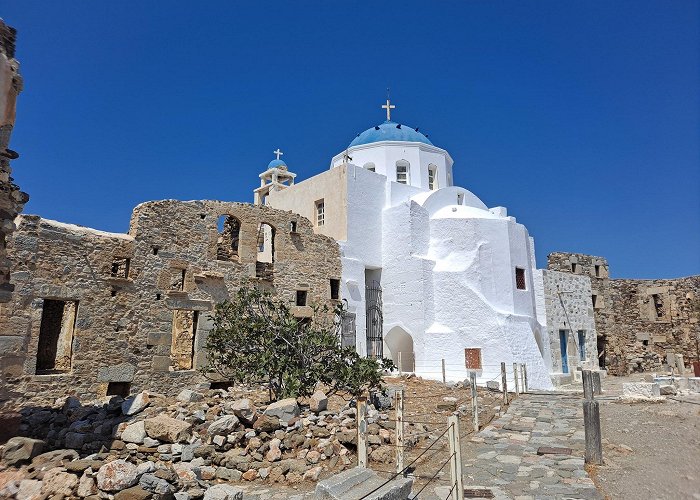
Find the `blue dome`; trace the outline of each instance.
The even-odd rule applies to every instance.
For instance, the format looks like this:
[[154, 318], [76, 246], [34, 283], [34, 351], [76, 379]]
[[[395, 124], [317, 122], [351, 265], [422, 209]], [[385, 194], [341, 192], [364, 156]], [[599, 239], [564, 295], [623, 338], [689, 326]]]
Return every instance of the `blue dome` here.
[[277, 159], [271, 161], [268, 165], [268, 169], [283, 167], [283, 166], [286, 167], [286, 163], [284, 161]]
[[384, 141], [418, 142], [426, 144], [432, 145], [431, 141], [424, 135], [416, 130], [408, 126], [395, 123], [391, 121], [385, 121], [384, 123], [366, 130], [360, 134], [350, 143], [350, 147]]

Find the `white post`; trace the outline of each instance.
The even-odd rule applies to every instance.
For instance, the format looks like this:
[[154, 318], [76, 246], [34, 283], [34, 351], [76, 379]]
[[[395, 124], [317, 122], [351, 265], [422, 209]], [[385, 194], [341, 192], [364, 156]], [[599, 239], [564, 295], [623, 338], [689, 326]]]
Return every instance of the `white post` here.
[[367, 467], [367, 424], [366, 420], [367, 408], [367, 402], [366, 397], [358, 397], [357, 402], [357, 430], [358, 434], [357, 443], [358, 463], [358, 467]]
[[448, 419], [448, 435], [450, 458], [450, 464], [451, 482], [456, 491], [454, 498], [457, 500], [464, 500], [464, 491], [462, 475], [461, 447], [460, 442], [459, 419], [457, 415], [451, 415]]
[[445, 365], [445, 361], [444, 357], [441, 361], [442, 365], [442, 374], [443, 384], [447, 385], [446, 384], [446, 372]]
[[479, 430], [478, 403], [478, 399], [476, 379], [476, 372], [470, 372], [471, 392], [472, 407], [473, 421], [474, 431], [476, 434]]
[[522, 393], [528, 392], [526, 390], [525, 377], [524, 370], [525, 364], [523, 363], [519, 365], [520, 372], [521, 392]]
[[402, 353], [403, 352], [399, 351], [397, 356], [398, 370], [400, 377], [402, 374]]
[[396, 472], [399, 473], [404, 470], [404, 388], [396, 389], [395, 395], [396, 423], [395, 433], [396, 441]]
[[517, 363], [513, 363], [514, 384], [515, 390], [515, 395], [518, 396], [520, 392], [519, 391], [518, 370], [518, 365]]

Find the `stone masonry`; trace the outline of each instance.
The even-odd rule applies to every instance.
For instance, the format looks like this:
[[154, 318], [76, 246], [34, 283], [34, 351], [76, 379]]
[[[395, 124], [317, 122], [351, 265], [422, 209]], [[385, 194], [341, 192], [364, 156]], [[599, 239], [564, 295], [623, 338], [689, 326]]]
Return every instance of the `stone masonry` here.
[[699, 360], [700, 342], [700, 275], [674, 279], [641, 280], [635, 279], [610, 279], [607, 261], [601, 257], [556, 252], [548, 255], [548, 269], [591, 277], [591, 304], [594, 311], [601, 367], [616, 375], [623, 375], [635, 372], [659, 370], [667, 366], [667, 353], [682, 354], [685, 361]]
[[[296, 317], [312, 316], [312, 305], [333, 305], [330, 280], [341, 278], [339, 246], [330, 238], [314, 233], [311, 222], [294, 213], [241, 203], [167, 200], [143, 203], [134, 209], [128, 234], [109, 233], [31, 216], [18, 216], [17, 230], [8, 241], [8, 254], [12, 262], [12, 280], [17, 286], [11, 301], [0, 309], [0, 357], [3, 361], [2, 381], [16, 394], [10, 400], [15, 406], [51, 402], [60, 394], [95, 395], [122, 394], [145, 389], [171, 394], [183, 387], [207, 380], [198, 370], [207, 363], [202, 348], [212, 324], [210, 316], [215, 304], [226, 300], [243, 284], [250, 281], [269, 290], [288, 303]], [[307, 305], [296, 305], [298, 289], [306, 291]], [[269, 262], [259, 262], [264, 254]]]

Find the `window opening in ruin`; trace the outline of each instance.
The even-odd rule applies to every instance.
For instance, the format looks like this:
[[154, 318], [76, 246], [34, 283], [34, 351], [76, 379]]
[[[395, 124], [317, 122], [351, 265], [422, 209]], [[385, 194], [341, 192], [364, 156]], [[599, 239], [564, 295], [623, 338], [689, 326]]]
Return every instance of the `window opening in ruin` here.
[[652, 296], [655, 313], [657, 319], [659, 318], [663, 318], [664, 315], [663, 302], [660, 295], [658, 294], [653, 294]]
[[195, 340], [198, 318], [198, 312], [189, 310], [173, 310], [171, 353], [172, 366], [174, 370], [190, 370], [194, 368]]
[[37, 374], [49, 372], [66, 372], [71, 370], [72, 345], [78, 302], [49, 299], [44, 299], [39, 333], [36, 370]]
[[200, 214], [200, 219], [204, 220], [206, 218], [206, 214]]
[[297, 290], [296, 293], [296, 305], [299, 306], [306, 306], [307, 304], [307, 291], [305, 290]]
[[648, 339], [644, 339], [643, 341], [642, 339], [642, 343], [644, 346], [648, 346], [649, 342], [649, 340]]
[[115, 257], [112, 264], [111, 269], [111, 276], [114, 277], [127, 279], [128, 277], [130, 262], [130, 258], [119, 257]]
[[274, 262], [275, 252], [274, 246], [275, 230], [272, 226], [266, 223], [261, 223], [258, 230], [257, 240], [258, 250], [257, 262], [261, 262], [270, 263]]
[[586, 359], [585, 348], [585, 331], [583, 330], [578, 330], [578, 335], [579, 353], [579, 357], [580, 361], [585, 361]]
[[428, 189], [433, 190], [437, 189], [437, 166], [431, 164], [428, 168]]
[[410, 165], [408, 161], [404, 160], [400, 160], [396, 162], [396, 182], [403, 184], [409, 184], [409, 169]]
[[226, 261], [238, 260], [239, 256], [239, 250], [240, 230], [241, 226], [240, 222], [236, 217], [229, 215], [223, 215], [218, 218], [217, 227], [219, 234], [217, 240], [217, 260]]
[[210, 389], [213, 390], [227, 390], [234, 385], [233, 384], [233, 383], [229, 381], [221, 381], [217, 382], [211, 382], [210, 385]]
[[578, 269], [578, 264], [576, 263], [571, 263], [571, 269], [572, 273], [577, 273]]
[[515, 268], [516, 288], [520, 290], [526, 290], [526, 286], [525, 271], [523, 268]]
[[370, 162], [368, 163], [367, 163], [362, 167], [365, 169], [372, 172], [376, 172], [376, 168], [374, 163]]
[[465, 366], [467, 370], [482, 370], [482, 355], [481, 348], [464, 348], [465, 358]]
[[317, 227], [325, 226], [325, 207], [324, 198], [315, 202], [316, 222]]
[[186, 269], [172, 269], [171, 283], [170, 290], [184, 291], [184, 287], [186, 276]]
[[156, 300], [161, 300], [161, 295], [162, 294], [158, 293], [156, 295]]
[[356, 314], [344, 311], [341, 316], [341, 347], [356, 347]]
[[597, 306], [598, 296], [595, 294], [594, 294], [591, 296], [593, 308], [596, 308]]
[[297, 231], [297, 222], [295, 221], [290, 221], [290, 232], [292, 233], [296, 233]]
[[131, 384], [128, 382], [109, 382], [107, 388], [106, 396], [120, 396], [124, 398], [128, 397], [130, 393], [130, 388]]
[[331, 278], [330, 281], [330, 287], [331, 299], [334, 300], [339, 300], [340, 296], [340, 280]]
[[155, 246], [153, 247], [152, 248], [152, 254], [154, 255], [158, 255], [159, 249], [159, 247]]
[[111, 292], [111, 296], [114, 297], [117, 295], [117, 290], [112, 290]]
[[595, 273], [595, 277], [600, 277], [600, 265], [595, 265], [594, 268]]

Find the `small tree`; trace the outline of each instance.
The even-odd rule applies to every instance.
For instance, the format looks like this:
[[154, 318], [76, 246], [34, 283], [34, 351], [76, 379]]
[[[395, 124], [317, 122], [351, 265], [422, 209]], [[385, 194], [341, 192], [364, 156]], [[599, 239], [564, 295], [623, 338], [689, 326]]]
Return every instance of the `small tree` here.
[[213, 316], [214, 326], [207, 338], [205, 348], [208, 352], [209, 365], [203, 371], [217, 373], [228, 380], [249, 385], [266, 383], [273, 399], [311, 395], [318, 382], [322, 382], [334, 391], [344, 390], [356, 396], [367, 390], [381, 388], [381, 370], [394, 368], [392, 361], [387, 359], [376, 360], [360, 357], [353, 348], [341, 348], [340, 343], [340, 322], [343, 308], [338, 306], [333, 315], [327, 307], [314, 309], [313, 318], [295, 318], [285, 304], [277, 300], [267, 291], [247, 286], [240, 288], [232, 300], [217, 305]]

